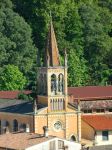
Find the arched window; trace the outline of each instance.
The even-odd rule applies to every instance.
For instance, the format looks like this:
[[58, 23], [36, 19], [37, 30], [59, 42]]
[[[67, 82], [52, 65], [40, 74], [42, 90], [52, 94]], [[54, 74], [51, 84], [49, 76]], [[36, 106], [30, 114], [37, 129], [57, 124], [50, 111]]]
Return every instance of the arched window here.
[[59, 74], [58, 79], [58, 91], [62, 93], [63, 93], [64, 89], [64, 79], [63, 74]]
[[15, 120], [13, 120], [13, 130], [14, 132], [18, 131], [18, 122], [15, 118]]
[[4, 119], [3, 131], [3, 133], [9, 132], [9, 122], [5, 120]]
[[77, 141], [75, 136], [73, 134], [70, 139], [70, 141]]
[[26, 124], [22, 123], [20, 126], [20, 131], [25, 132], [26, 132]]
[[56, 94], [57, 88], [56, 75], [54, 73], [51, 77], [51, 90], [52, 94]]

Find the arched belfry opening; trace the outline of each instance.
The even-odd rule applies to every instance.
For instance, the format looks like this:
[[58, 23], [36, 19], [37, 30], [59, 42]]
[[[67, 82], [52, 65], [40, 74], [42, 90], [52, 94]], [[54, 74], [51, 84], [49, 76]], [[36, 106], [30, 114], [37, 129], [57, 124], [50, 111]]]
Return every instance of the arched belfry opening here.
[[52, 75], [51, 76], [51, 94], [56, 95], [57, 93], [57, 84], [56, 75], [54, 74]]
[[62, 73], [58, 75], [58, 92], [63, 93], [64, 91], [64, 77]]

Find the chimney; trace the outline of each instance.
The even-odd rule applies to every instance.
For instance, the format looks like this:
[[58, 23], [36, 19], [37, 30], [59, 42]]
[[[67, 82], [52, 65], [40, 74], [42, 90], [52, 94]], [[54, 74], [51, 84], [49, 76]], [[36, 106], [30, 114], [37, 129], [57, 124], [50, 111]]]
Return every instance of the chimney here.
[[8, 134], [9, 132], [9, 128], [7, 126], [5, 129], [5, 133]]
[[46, 126], [43, 127], [44, 133], [44, 135], [47, 139], [49, 135], [48, 134], [48, 127]]

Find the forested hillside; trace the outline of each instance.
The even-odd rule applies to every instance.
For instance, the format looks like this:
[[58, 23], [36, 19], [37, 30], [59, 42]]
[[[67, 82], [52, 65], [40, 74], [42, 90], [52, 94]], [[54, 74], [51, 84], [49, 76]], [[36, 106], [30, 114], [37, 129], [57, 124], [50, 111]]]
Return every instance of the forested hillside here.
[[[62, 62], [63, 64], [63, 51], [66, 47], [68, 56], [68, 82], [69, 86], [99, 85], [107, 85], [112, 83], [112, 0], [11, 0], [0, 0], [0, 90], [7, 90], [20, 89], [24, 88], [31, 89], [35, 87], [36, 81], [36, 68], [39, 64], [38, 63], [38, 57], [41, 57], [41, 65], [44, 52], [47, 31], [49, 26], [50, 16], [51, 11], [55, 31]], [[16, 65], [18, 68], [18, 72], [23, 76], [22, 81], [24, 78], [24, 84], [18, 87], [8, 86], [13, 82], [11, 76], [9, 75], [11, 71], [6, 72], [6, 67], [9, 71], [12, 66], [12, 73]], [[5, 77], [9, 76], [9, 81], [7, 81]], [[13, 75], [16, 75], [16, 71]]]

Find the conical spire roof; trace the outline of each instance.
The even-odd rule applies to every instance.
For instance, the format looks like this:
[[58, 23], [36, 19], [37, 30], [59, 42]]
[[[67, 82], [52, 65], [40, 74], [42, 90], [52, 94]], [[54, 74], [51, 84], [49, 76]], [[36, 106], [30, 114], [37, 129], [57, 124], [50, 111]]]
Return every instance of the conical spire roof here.
[[50, 66], [59, 66], [60, 64], [59, 55], [58, 46], [57, 48], [57, 43], [54, 30], [53, 26], [52, 21], [51, 21], [48, 34], [46, 47], [45, 51], [45, 55], [44, 66], [47, 66], [45, 65]]

